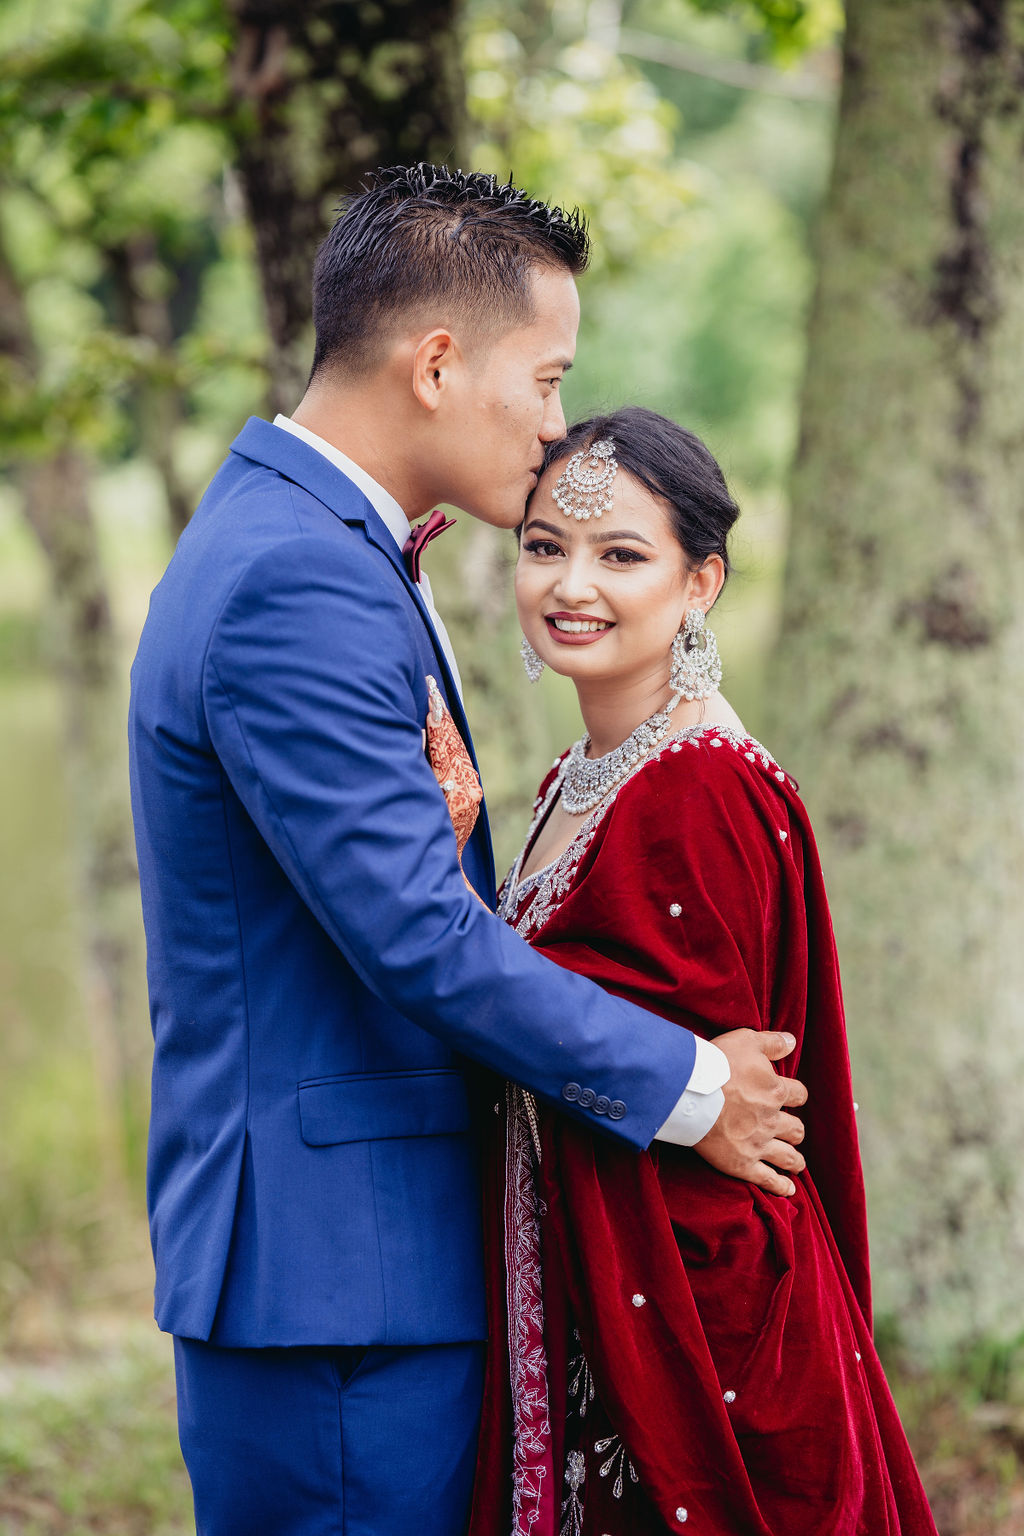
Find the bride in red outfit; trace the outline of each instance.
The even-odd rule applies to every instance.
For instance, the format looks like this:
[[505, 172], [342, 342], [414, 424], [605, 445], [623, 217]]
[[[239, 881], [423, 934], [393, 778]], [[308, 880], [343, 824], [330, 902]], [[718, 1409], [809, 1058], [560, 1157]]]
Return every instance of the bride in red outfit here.
[[[798, 1045], [781, 1067], [807, 1084], [805, 1171], [788, 1199], [721, 1175], [693, 1151], [659, 1141], [639, 1155], [508, 1087], [491, 1171], [490, 1294], [492, 1344], [471, 1536], [645, 1536], [668, 1532], [720, 1536], [932, 1536], [936, 1530], [872, 1342], [864, 1200], [836, 953], [814, 840], [794, 779], [744, 729], [717, 689], [722, 672], [706, 618], [728, 574], [727, 536], [738, 512], [716, 462], [698, 439], [652, 412], [634, 408], [576, 426], [550, 453], [524, 522], [515, 586], [528, 672], [546, 664], [575, 682], [587, 732], [543, 780], [525, 846], [502, 890], [502, 915], [550, 958], [711, 1039], [732, 1028], [789, 1031]], [[596, 1098], [593, 1110], [615, 1115], [616, 1102]]]

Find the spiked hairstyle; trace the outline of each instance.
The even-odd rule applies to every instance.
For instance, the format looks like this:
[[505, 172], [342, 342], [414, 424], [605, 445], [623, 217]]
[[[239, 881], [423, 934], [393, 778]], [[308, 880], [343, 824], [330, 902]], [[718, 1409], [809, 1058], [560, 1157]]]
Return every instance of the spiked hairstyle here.
[[533, 200], [510, 182], [501, 184], [495, 176], [423, 163], [379, 169], [367, 179], [362, 191], [341, 203], [340, 215], [319, 249], [314, 267], [313, 305], [316, 345], [311, 377], [325, 369], [357, 374], [372, 370], [401, 320], [418, 311], [428, 323], [468, 322], [483, 334], [504, 331], [531, 321], [530, 275], [535, 267], [561, 268], [575, 276], [585, 270], [589, 257], [589, 239], [583, 215]]

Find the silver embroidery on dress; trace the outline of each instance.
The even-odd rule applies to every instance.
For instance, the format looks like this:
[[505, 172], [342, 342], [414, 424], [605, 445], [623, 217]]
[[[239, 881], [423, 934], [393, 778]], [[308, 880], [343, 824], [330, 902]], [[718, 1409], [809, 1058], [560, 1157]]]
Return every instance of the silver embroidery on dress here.
[[586, 1465], [584, 1453], [575, 1449], [567, 1454], [565, 1472], [565, 1482], [568, 1492], [562, 1503], [561, 1512], [562, 1517], [559, 1536], [582, 1536], [583, 1512], [583, 1492], [586, 1475]]
[[[728, 744], [751, 761], [758, 760], [763, 768], [778, 777], [781, 770], [767, 749], [747, 734], [725, 725], [697, 724], [686, 728], [660, 743], [629, 772], [591, 812], [561, 856], [553, 862], [545, 879], [540, 881], [515, 927], [520, 936], [528, 937], [541, 928], [565, 897], [575, 877], [577, 869], [601, 822], [626, 784], [652, 762], [660, 760], [665, 751], [678, 750], [679, 744], [686, 742], [698, 747], [700, 737], [710, 735], [712, 745]], [[538, 806], [520, 854], [507, 879], [499, 914], [508, 919], [515, 908], [521, 867], [536, 830], [547, 814], [560, 790], [568, 759], [562, 759], [555, 776]]]
[[538, 1203], [532, 1156], [536, 1133], [524, 1101], [528, 1096], [511, 1083], [507, 1087], [507, 1167], [505, 1217], [506, 1232], [512, 1236], [514, 1244], [506, 1276], [509, 1329], [509, 1353], [514, 1422], [513, 1478], [513, 1531], [528, 1531], [539, 1518], [550, 1432], [547, 1392], [547, 1366], [542, 1342], [530, 1344], [531, 1337], [541, 1341], [543, 1330], [542, 1278], [539, 1257]]
[[578, 1329], [573, 1329], [573, 1339], [579, 1347], [579, 1353], [573, 1355], [569, 1361], [567, 1391], [573, 1407], [581, 1420], [585, 1419], [588, 1410], [595, 1398], [595, 1388], [593, 1376], [588, 1362], [582, 1348]]
[[634, 1466], [627, 1456], [621, 1439], [617, 1434], [596, 1440], [593, 1447], [596, 1454], [602, 1455], [610, 1451], [611, 1453], [598, 1469], [600, 1477], [609, 1477], [614, 1470], [615, 1478], [612, 1488], [613, 1497], [620, 1500], [623, 1496], [626, 1473], [634, 1484], [639, 1482], [639, 1477]]

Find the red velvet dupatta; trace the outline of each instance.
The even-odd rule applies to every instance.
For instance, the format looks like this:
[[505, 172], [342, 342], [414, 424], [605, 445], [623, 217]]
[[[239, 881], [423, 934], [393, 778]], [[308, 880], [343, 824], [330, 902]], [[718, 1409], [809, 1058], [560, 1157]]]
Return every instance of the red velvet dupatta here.
[[[935, 1528], [871, 1341], [865, 1208], [840, 987], [830, 920], [813, 835], [793, 780], [755, 743], [724, 729], [696, 728], [667, 744], [594, 813], [548, 878], [513, 904], [508, 920], [549, 958], [708, 1038], [734, 1028], [789, 1030], [799, 1043], [780, 1070], [799, 1076], [811, 1092], [805, 1118], [808, 1171], [789, 1201], [721, 1176], [693, 1152], [658, 1142], [641, 1155], [543, 1106], [537, 1116], [536, 1231], [506, 1263], [505, 1235], [509, 1178], [523, 1178], [521, 1096], [516, 1089], [498, 1117], [501, 1129], [487, 1176], [491, 1349], [471, 1536], [504, 1536], [513, 1529], [618, 1536], [684, 1530], [736, 1536], [934, 1536]], [[523, 1419], [522, 1382], [510, 1382], [509, 1327], [526, 1329], [515, 1284], [537, 1259], [545, 1368], [532, 1379], [533, 1419]], [[564, 1439], [571, 1353], [580, 1346], [610, 1434], [569, 1452]], [[525, 1422], [544, 1437], [544, 1473], [529, 1511], [512, 1507], [513, 1455]], [[535, 828], [555, 798], [560, 775], [557, 767], [542, 785]], [[622, 1444], [619, 1462], [598, 1450]], [[549, 1414], [536, 1410], [543, 1389]]]

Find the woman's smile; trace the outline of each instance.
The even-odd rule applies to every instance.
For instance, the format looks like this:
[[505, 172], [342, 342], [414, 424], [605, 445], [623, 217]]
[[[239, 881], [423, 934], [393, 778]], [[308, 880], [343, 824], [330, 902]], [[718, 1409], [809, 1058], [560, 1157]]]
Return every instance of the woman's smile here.
[[565, 465], [557, 461], [547, 466], [527, 510], [516, 574], [516, 595], [524, 633], [544, 662], [580, 684], [634, 678], [646, 704], [651, 687], [668, 689], [671, 642], [685, 615], [689, 574], [684, 553], [671, 528], [667, 507], [625, 470], [616, 475], [614, 513], [582, 522], [563, 515], [553, 504], [552, 491]]
[[615, 626], [613, 621], [598, 618], [584, 613], [556, 612], [545, 615], [545, 621], [552, 638], [559, 644], [576, 645], [593, 643]]

